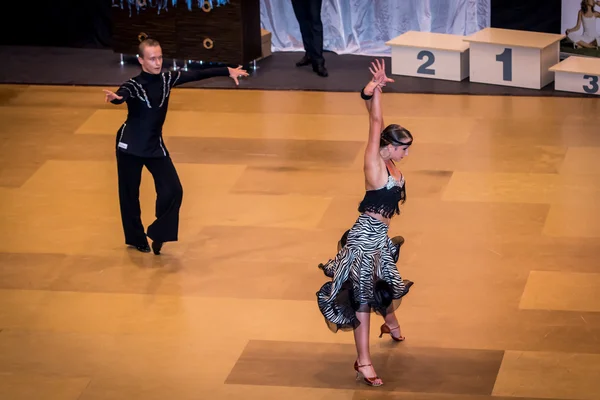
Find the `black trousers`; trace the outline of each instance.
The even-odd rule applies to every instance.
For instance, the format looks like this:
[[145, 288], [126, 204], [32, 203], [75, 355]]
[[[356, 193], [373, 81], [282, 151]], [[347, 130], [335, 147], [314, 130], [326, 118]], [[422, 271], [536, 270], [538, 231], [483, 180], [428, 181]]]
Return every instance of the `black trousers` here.
[[[147, 236], [154, 241], [161, 242], [178, 241], [179, 213], [183, 197], [183, 189], [176, 170], [170, 157], [156, 158], [146, 158], [127, 154], [117, 150], [117, 161], [119, 196], [122, 222], [126, 244], [134, 246], [142, 246], [147, 244]], [[156, 220], [148, 227], [146, 236], [144, 229], [141, 219], [141, 210], [139, 198], [139, 190], [141, 182], [142, 170], [145, 165], [153, 177], [157, 196], [155, 210]]]
[[311, 59], [313, 64], [324, 65], [323, 50], [323, 26], [321, 16], [322, 0], [291, 0], [295, 15], [298, 20], [305, 50], [307, 54]]

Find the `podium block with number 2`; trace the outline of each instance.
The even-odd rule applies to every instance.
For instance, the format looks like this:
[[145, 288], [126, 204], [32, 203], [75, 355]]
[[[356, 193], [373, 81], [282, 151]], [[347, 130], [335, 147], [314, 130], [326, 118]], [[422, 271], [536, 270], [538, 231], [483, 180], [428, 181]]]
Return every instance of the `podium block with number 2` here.
[[392, 60], [391, 71], [393, 75], [398, 75], [447, 80], [460, 81], [469, 76], [469, 44], [463, 40], [464, 36], [437, 33], [409, 31], [385, 43], [392, 48]]
[[554, 72], [549, 69], [559, 61], [560, 43], [564, 35], [524, 31], [491, 28], [487, 28], [464, 38], [470, 45], [470, 81], [482, 83], [535, 89], [539, 89], [554, 81]]

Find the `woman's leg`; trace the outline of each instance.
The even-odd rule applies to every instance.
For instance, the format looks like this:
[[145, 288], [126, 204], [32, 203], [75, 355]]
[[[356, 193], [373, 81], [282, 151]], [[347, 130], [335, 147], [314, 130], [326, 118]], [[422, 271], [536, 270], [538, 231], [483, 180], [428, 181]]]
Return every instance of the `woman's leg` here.
[[588, 43], [582, 40], [576, 42], [576, 46], [577, 45], [581, 47], [588, 48], [594, 48], [598, 47], [596, 45], [592, 43]]
[[392, 337], [398, 341], [401, 341], [405, 339], [400, 328], [400, 323], [396, 317], [396, 313], [394, 311], [393, 305], [391, 305], [387, 310], [386, 314], [383, 318], [388, 329], [385, 329], [385, 326], [382, 327], [381, 332], [382, 334], [389, 333], [393, 336]]
[[385, 323], [390, 330], [392, 336], [397, 339], [404, 339], [401, 335], [401, 331], [399, 322], [391, 306], [388, 312], [384, 318], [385, 322]]
[[[359, 367], [359, 371], [367, 378], [374, 379], [377, 375], [372, 365], [371, 357], [369, 347], [370, 312], [356, 312], [357, 319], [359, 320], [360, 324], [354, 331], [354, 335], [358, 356], [357, 361], [359, 366], [365, 366], [363, 367]], [[383, 383], [380, 379], [375, 379], [372, 384], [379, 385]]]

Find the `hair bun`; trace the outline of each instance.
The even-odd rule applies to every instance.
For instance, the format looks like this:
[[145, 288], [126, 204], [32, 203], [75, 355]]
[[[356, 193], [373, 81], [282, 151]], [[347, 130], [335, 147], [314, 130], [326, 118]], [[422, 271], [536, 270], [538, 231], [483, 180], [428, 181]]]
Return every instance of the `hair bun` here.
[[145, 40], [149, 38], [149, 36], [144, 32], [140, 32], [137, 37], [140, 43], [141, 43]]

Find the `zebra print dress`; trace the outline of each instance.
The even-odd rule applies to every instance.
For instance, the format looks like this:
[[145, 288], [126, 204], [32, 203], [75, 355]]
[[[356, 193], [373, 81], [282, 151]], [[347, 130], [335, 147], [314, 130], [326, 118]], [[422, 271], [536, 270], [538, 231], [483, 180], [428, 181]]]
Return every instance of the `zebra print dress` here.
[[328, 326], [333, 332], [357, 329], [359, 322], [355, 312], [375, 312], [384, 316], [398, 307], [402, 299], [408, 292], [412, 282], [402, 280], [396, 266], [400, 246], [394, 244], [388, 236], [388, 225], [369, 215], [362, 213], [348, 233], [346, 245], [341, 248], [334, 259], [319, 265], [325, 275], [333, 279], [324, 284], [317, 293], [318, 306], [325, 319]]

